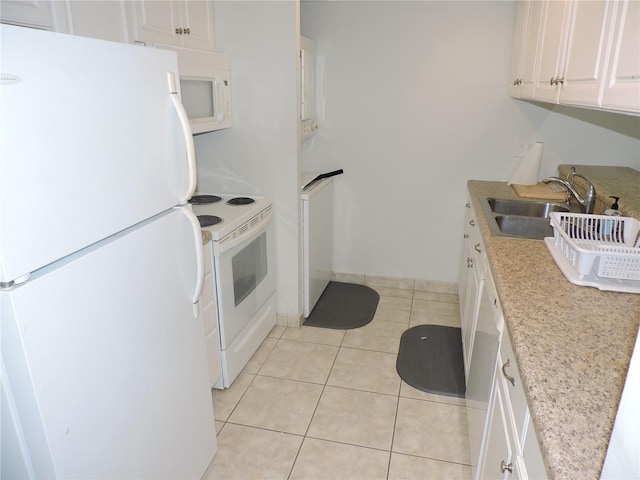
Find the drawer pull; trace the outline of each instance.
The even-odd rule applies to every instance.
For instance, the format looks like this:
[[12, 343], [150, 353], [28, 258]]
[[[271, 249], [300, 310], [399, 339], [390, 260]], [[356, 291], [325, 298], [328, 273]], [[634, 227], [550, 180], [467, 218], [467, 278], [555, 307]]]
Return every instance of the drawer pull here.
[[475, 251], [479, 253], [482, 253], [482, 251], [480, 247], [480, 243], [479, 243], [474, 246]]
[[470, 208], [470, 204], [468, 201], [465, 205], [465, 207], [469, 209]]
[[502, 474], [503, 473], [506, 471], [510, 472], [508, 473], [513, 473], [512, 463], [506, 464], [503, 459], [500, 466]]
[[475, 226], [475, 224], [474, 220], [470, 220], [469, 223], [471, 226]]
[[515, 381], [514, 377], [511, 376], [506, 373], [505, 369], [510, 366], [510, 359], [506, 359], [508, 360], [503, 364], [502, 368], [502, 372], [505, 378], [515, 387]]

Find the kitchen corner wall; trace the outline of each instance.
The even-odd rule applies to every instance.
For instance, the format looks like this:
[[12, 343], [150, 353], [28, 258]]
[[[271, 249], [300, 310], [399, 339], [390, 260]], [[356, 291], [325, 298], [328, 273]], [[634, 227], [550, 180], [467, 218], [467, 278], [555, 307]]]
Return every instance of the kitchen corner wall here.
[[566, 163], [627, 166], [640, 170], [640, 120], [636, 117], [563, 107], [547, 107], [512, 99], [507, 95], [516, 12], [516, 2], [494, 2], [302, 1], [301, 6], [301, 33], [316, 40], [318, 49], [318, 133], [302, 150], [302, 170], [318, 172], [344, 168], [345, 173], [336, 179], [334, 271], [452, 282], [457, 282], [467, 179], [507, 180], [516, 167], [519, 144], [524, 140], [545, 142], [540, 178], [556, 173], [556, 165]]
[[300, 220], [299, 193], [298, 94], [299, 2], [285, 1], [214, 1], [215, 37], [217, 51], [229, 55], [231, 60], [233, 128], [196, 136], [195, 141], [198, 169], [198, 190], [202, 192], [268, 195], [273, 198], [275, 213], [275, 242], [277, 262], [277, 310], [279, 314], [297, 317], [301, 312], [300, 292], [301, 274], [299, 247], [299, 226]]

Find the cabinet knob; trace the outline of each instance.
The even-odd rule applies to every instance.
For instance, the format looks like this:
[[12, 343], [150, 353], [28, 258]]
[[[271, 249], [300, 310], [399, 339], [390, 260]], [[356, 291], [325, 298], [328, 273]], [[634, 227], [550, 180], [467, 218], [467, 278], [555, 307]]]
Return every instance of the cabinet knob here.
[[513, 81], [513, 85], [515, 86], [518, 86], [522, 84], [522, 79], [517, 78]]
[[507, 470], [510, 474], [511, 473], [513, 472], [512, 463], [506, 464], [503, 459], [500, 466], [502, 474], [503, 473]]
[[468, 257], [467, 260], [467, 268], [473, 268], [473, 259]]
[[474, 246], [474, 250], [479, 253], [482, 253], [482, 251], [480, 247], [480, 243], [479, 243]]
[[470, 208], [470, 204], [468, 201], [465, 205], [465, 206], [468, 210]]
[[182, 35], [183, 33], [183, 29], [181, 28], [177, 28], [176, 27], [175, 32], [178, 35]]
[[474, 220], [470, 220], [469, 223], [471, 226], [475, 226], [475, 224]]
[[515, 378], [511, 376], [506, 373], [506, 367], [510, 367], [510, 359], [506, 359], [508, 360], [503, 364], [502, 369], [503, 376], [515, 387]]
[[190, 28], [188, 27], [184, 29], [184, 33], [188, 35], [190, 35]]
[[463, 234], [463, 238], [467, 239], [468, 237], [469, 239], [469, 235], [467, 234]]

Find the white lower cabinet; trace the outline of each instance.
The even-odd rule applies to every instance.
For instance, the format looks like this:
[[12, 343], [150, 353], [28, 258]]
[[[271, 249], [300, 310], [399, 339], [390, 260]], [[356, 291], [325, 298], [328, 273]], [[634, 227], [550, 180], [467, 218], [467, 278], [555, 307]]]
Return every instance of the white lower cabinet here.
[[217, 322], [217, 309], [212, 270], [212, 261], [211, 242], [207, 242], [204, 246], [204, 267], [205, 275], [203, 288], [199, 304], [201, 317], [204, 323], [205, 329], [208, 362], [210, 377], [210, 385], [213, 389], [214, 384], [221, 378], [221, 362], [219, 332]]
[[498, 355], [489, 416], [485, 428], [484, 449], [476, 475], [476, 479], [543, 479], [547, 478], [543, 460], [532, 421], [529, 412], [508, 335], [505, 330]]
[[467, 202], [465, 216], [463, 250], [459, 274], [459, 300], [465, 372], [465, 379], [468, 379], [474, 337], [482, 287], [483, 275], [483, 268], [485, 260], [484, 247], [482, 243], [477, 220], [471, 204]]

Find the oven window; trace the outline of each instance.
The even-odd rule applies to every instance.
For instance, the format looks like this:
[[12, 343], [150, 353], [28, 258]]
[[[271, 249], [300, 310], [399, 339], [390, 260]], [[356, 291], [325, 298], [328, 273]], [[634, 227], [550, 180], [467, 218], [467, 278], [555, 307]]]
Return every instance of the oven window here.
[[235, 306], [238, 306], [246, 297], [252, 293], [257, 286], [267, 274], [267, 258], [266, 231], [258, 237], [232, 258], [232, 267], [233, 277]]

